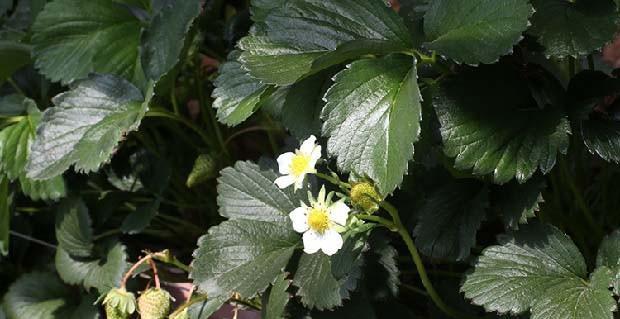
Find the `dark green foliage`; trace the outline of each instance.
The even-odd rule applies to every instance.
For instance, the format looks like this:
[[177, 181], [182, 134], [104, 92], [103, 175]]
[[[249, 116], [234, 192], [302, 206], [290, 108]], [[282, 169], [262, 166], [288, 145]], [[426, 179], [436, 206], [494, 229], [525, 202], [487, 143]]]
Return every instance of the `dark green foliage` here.
[[620, 89], [617, 33], [620, 17], [616, 0], [0, 0], [0, 319], [62, 319], [143, 318], [202, 319], [260, 314], [265, 319], [304, 318], [313, 319], [453, 318], [614, 319], [620, 295], [620, 167]]

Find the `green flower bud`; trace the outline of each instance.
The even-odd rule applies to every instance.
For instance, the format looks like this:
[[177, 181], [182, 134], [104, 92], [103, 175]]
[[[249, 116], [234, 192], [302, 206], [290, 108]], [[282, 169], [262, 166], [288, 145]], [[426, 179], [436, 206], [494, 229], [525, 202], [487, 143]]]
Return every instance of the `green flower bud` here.
[[106, 312], [107, 318], [114, 319], [128, 319], [132, 313], [134, 313], [136, 309], [136, 299], [133, 293], [127, 291], [123, 288], [117, 288], [109, 291], [104, 300], [103, 303]]
[[140, 314], [142, 319], [165, 319], [168, 315], [170, 310], [171, 302], [171, 297], [169, 293], [165, 290], [156, 288], [151, 288], [142, 293], [138, 300], [138, 306]]
[[218, 173], [218, 165], [216, 159], [210, 154], [200, 154], [196, 159], [192, 170], [187, 179], [186, 183], [187, 187], [191, 188], [195, 186], [205, 182], [211, 179], [216, 177]]
[[372, 183], [368, 182], [359, 182], [361, 183], [356, 183], [352, 186], [350, 195], [351, 199], [352, 206], [364, 212], [369, 213], [375, 212], [379, 208], [377, 202], [380, 202], [382, 199]]

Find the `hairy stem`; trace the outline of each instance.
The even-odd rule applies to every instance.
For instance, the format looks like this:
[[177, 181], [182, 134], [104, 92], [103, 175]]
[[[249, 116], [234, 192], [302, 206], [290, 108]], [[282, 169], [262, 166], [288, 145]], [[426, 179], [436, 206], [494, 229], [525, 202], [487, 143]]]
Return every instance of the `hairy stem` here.
[[441, 298], [433, 286], [425, 268], [423, 261], [415, 244], [407, 229], [403, 224], [401, 220], [397, 209], [391, 204], [384, 201], [379, 205], [389, 213], [394, 220], [392, 224], [395, 226], [397, 232], [405, 243], [411, 256], [423, 285], [430, 298], [439, 309], [450, 317], [457, 319], [469, 319], [474, 317], [459, 313], [447, 305]]
[[155, 281], [156, 288], [159, 289], [161, 288], [158, 272], [156, 264], [151, 257], [149, 260], [148, 258], [148, 262], [153, 272], [153, 276]]
[[145, 262], [146, 262], [152, 258], [152, 254], [147, 254], [147, 255], [134, 264], [127, 272], [123, 278], [121, 282], [120, 288], [125, 288], [127, 282], [130, 278], [133, 273], [137, 270], [139, 266]]
[[351, 187], [352, 186], [348, 183], [342, 181], [336, 176], [332, 176], [322, 173], [318, 172], [314, 174], [317, 176], [317, 177], [327, 181], [339, 187], [340, 188], [344, 191], [348, 193]]

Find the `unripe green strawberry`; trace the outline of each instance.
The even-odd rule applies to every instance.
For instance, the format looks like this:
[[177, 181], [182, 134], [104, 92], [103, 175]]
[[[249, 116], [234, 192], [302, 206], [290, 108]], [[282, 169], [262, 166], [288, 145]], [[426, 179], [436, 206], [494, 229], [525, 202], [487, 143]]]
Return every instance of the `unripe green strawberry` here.
[[124, 313], [124, 312], [108, 303], [105, 306], [106, 319], [129, 319], [130, 314]]
[[133, 312], [135, 312], [136, 306], [136, 301], [135, 297], [132, 292], [128, 292], [123, 288], [119, 288], [110, 290], [104, 299], [103, 304], [105, 307], [107, 318], [112, 319], [128, 319]]
[[138, 300], [138, 306], [140, 314], [142, 319], [165, 319], [169, 313], [171, 304], [171, 297], [169, 293], [165, 290], [156, 288], [151, 288], [142, 293]]
[[355, 208], [359, 209], [364, 212], [371, 213], [379, 209], [377, 203], [381, 201], [381, 197], [377, 191], [372, 183], [366, 182], [361, 182], [353, 185], [351, 191], [350, 195], [352, 204]]

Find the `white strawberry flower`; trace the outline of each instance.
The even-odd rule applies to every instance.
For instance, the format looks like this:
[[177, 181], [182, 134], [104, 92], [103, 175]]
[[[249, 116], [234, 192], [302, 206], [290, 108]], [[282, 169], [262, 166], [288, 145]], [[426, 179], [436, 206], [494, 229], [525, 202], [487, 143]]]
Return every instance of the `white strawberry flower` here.
[[303, 234], [304, 253], [311, 254], [321, 250], [328, 256], [335, 254], [343, 245], [343, 239], [337, 229], [346, 226], [348, 215], [350, 209], [342, 200], [332, 203], [333, 191], [326, 196], [324, 187], [322, 187], [316, 200], [309, 195], [310, 206], [306, 206], [304, 203], [289, 214], [291, 220], [295, 231]]
[[282, 189], [294, 184], [294, 190], [302, 188], [306, 174], [312, 174], [316, 173], [315, 165], [321, 156], [321, 146], [316, 144], [316, 137], [312, 135], [302, 143], [299, 149], [295, 150], [295, 152], [288, 152], [280, 155], [277, 160], [279, 167], [279, 172], [284, 175], [278, 178], [274, 181], [277, 186]]

